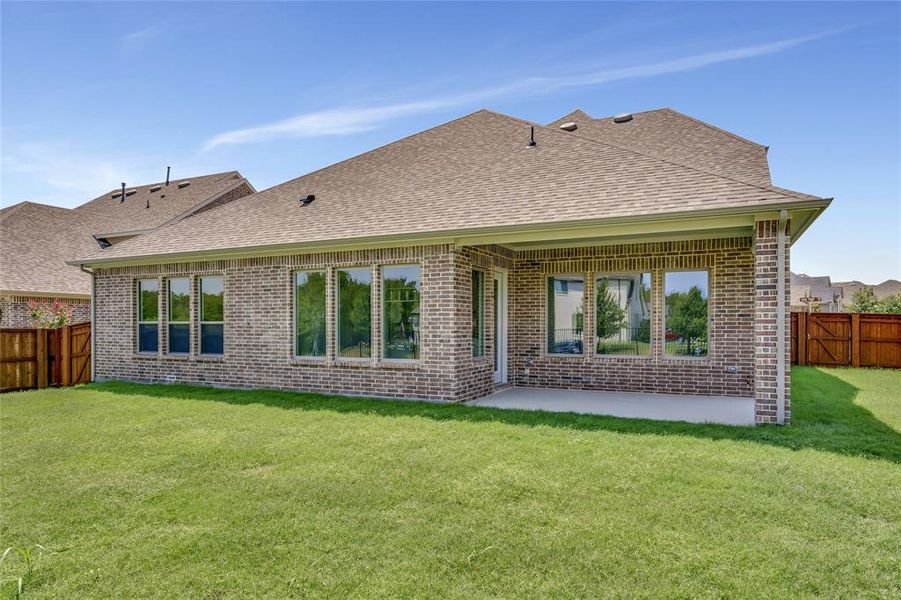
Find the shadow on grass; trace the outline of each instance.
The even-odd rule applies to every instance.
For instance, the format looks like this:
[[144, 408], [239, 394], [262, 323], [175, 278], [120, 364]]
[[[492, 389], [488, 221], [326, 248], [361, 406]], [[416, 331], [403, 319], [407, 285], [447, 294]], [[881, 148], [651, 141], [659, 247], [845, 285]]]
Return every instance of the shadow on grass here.
[[859, 390], [841, 379], [822, 370], [813, 368], [795, 368], [792, 373], [793, 423], [790, 427], [763, 426], [743, 427], [672, 422], [567, 413], [556, 413], [398, 400], [387, 400], [268, 390], [232, 390], [181, 385], [139, 384], [112, 381], [86, 386], [92, 389], [119, 394], [215, 401], [238, 405], [263, 405], [292, 410], [332, 411], [338, 413], [362, 413], [371, 415], [420, 417], [440, 421], [496, 422], [524, 426], [544, 426], [568, 429], [654, 435], [677, 435], [712, 440], [747, 441], [798, 450], [807, 448], [843, 454], [885, 459], [901, 464], [901, 433], [877, 419], [871, 412], [853, 402]]

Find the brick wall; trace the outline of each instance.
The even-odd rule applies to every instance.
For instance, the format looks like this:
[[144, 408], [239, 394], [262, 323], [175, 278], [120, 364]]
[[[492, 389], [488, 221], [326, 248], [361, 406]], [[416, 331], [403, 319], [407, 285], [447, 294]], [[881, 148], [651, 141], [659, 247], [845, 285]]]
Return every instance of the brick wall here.
[[[719, 239], [528, 251], [517, 253], [511, 280], [513, 306], [511, 323], [512, 375], [514, 385], [528, 386], [752, 397], [753, 393], [754, 363], [754, 257], [751, 238]], [[635, 273], [650, 272], [652, 276], [652, 315], [650, 356], [617, 356], [596, 354], [593, 334], [595, 330], [594, 299], [595, 275], [603, 273]], [[663, 277], [666, 270], [708, 270], [710, 323], [708, 335], [708, 356], [699, 358], [666, 356], [663, 347]], [[585, 282], [584, 354], [579, 356], [547, 354], [546, 349], [546, 288], [548, 276], [555, 274], [582, 274]]]
[[[456, 319], [457, 304], [453, 298], [460, 293], [461, 253], [448, 246], [420, 247], [161, 265], [96, 270], [97, 320], [94, 327], [97, 338], [96, 377], [147, 381], [172, 381], [233, 386], [297, 389], [336, 393], [435, 399], [455, 399], [459, 396], [457, 375], [472, 368], [463, 351], [469, 352], [468, 324]], [[379, 267], [383, 265], [419, 263], [421, 270], [421, 355], [417, 362], [382, 360], [377, 319], [373, 325], [373, 359], [342, 359], [336, 358], [334, 320], [336, 305], [333, 291], [336, 268], [365, 266], [374, 269], [372, 297], [376, 308], [381, 295]], [[196, 277], [205, 274], [225, 275], [225, 349], [222, 357], [197, 356], [197, 330], [194, 326], [191, 356], [166, 356], [165, 301], [161, 293], [160, 352], [151, 356], [136, 353], [136, 279], [195, 276], [195, 293], [192, 298], [192, 322], [198, 320]], [[327, 299], [327, 357], [323, 359], [293, 358], [293, 271], [305, 268], [326, 270], [329, 284]]]
[[[28, 303], [32, 301], [47, 303], [52, 303], [55, 299], [50, 297], [1, 296], [0, 301], [0, 328], [29, 328], [34, 326], [31, 316], [31, 309]], [[73, 311], [72, 324], [91, 321], [90, 299], [60, 299], [60, 301], [70, 305]]]
[[[96, 374], [100, 378], [119, 378], [146, 381], [176, 381], [244, 387], [266, 387], [378, 396], [462, 400], [478, 397], [493, 391], [495, 336], [493, 273], [500, 268], [509, 273], [509, 381], [515, 385], [757, 397], [760, 421], [772, 385], [761, 380], [755, 388], [755, 368], [769, 369], [767, 348], [774, 345], [773, 336], [754, 336], [768, 326], [763, 295], [770, 279], [767, 237], [750, 237], [514, 252], [493, 246], [459, 247], [447, 245], [116, 268], [97, 270]], [[585, 342], [586, 355], [577, 357], [548, 355], [545, 350], [546, 279], [549, 275], [583, 273], [586, 285], [585, 331], [594, 332], [593, 298], [595, 273], [652, 272], [653, 306], [651, 356], [637, 357], [595, 355], [592, 340]], [[136, 353], [136, 279], [193, 276], [192, 321], [198, 318], [196, 276], [221, 273], [225, 280], [225, 354], [221, 357], [198, 357], [197, 326], [193, 331], [191, 356], [166, 356], [164, 331], [160, 332], [160, 353], [148, 356]], [[709, 270], [709, 356], [698, 358], [665, 356], [663, 346], [663, 278], [665, 270]], [[421, 265], [421, 356], [417, 362], [389, 361], [381, 359], [380, 316], [380, 269], [383, 265], [414, 263]], [[355, 361], [336, 358], [334, 320], [337, 309], [333, 290], [336, 268], [365, 266], [373, 270], [373, 358]], [[324, 360], [293, 358], [293, 271], [304, 267], [327, 270], [327, 356]], [[485, 356], [473, 358], [471, 331], [471, 271], [485, 272]], [[165, 301], [161, 293], [161, 330], [165, 322]]]
[[[754, 251], [755, 255], [755, 368], [756, 376], [755, 399], [755, 412], [757, 423], [775, 423], [777, 419], [777, 358], [776, 351], [777, 329], [777, 238], [778, 220], [756, 222]], [[784, 266], [785, 294], [783, 301], [785, 305], [785, 325], [786, 337], [784, 363], [785, 367], [785, 424], [790, 423], [791, 415], [790, 392], [790, 313], [790, 278], [789, 235], [785, 235], [785, 262]]]
[[253, 190], [245, 183], [226, 193], [209, 203], [190, 215], [189, 217], [197, 215], [224, 205], [232, 201], [243, 197], [252, 194]]

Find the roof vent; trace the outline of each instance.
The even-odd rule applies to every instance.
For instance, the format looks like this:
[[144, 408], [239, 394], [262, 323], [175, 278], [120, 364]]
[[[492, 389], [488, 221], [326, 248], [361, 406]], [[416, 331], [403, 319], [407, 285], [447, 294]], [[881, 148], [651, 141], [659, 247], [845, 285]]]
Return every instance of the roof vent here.
[[152, 193], [159, 191], [163, 188], [162, 187], [161, 185], [154, 185], [156, 186], [152, 186], [149, 191]]
[[189, 181], [182, 181], [177, 184], [179, 189], [185, 188], [185, 187], [189, 186], [191, 182]]
[[632, 121], [633, 117], [632, 113], [621, 113], [613, 117], [613, 123], [622, 123]]
[[567, 122], [562, 124], [558, 127], [562, 130], [567, 131], [575, 131], [577, 128], [577, 124], [574, 122]]
[[528, 147], [535, 147], [537, 144], [535, 140], [535, 133], [534, 126], [532, 126], [530, 132], [530, 140], [528, 144]]
[[307, 206], [311, 204], [315, 199], [315, 195], [311, 194], [307, 195], [307, 196], [300, 198], [301, 205], [303, 206]]
[[127, 190], [125, 194], [127, 196], [125, 197], [130, 196], [135, 194], [137, 190], [135, 189], [130, 189], [132, 190]]

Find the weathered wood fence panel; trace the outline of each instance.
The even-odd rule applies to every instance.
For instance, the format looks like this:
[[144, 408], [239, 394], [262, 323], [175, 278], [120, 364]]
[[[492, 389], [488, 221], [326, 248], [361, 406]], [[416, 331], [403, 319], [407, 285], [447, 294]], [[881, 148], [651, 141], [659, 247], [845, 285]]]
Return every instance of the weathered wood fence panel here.
[[791, 314], [791, 359], [793, 364], [805, 365], [901, 368], [901, 314], [808, 313], [799, 312]]
[[0, 391], [8, 391], [39, 388], [51, 386], [66, 386], [89, 382], [91, 374], [91, 323], [84, 323], [56, 329], [0, 329]]

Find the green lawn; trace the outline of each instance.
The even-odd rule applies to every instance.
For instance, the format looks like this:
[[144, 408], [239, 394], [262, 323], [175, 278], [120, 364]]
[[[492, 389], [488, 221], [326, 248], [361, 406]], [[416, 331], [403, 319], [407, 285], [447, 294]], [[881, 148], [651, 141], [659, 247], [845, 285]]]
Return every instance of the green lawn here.
[[[189, 597], [194, 598], [348, 596], [434, 597], [631, 596], [682, 597], [899, 597], [901, 585], [901, 371], [795, 369], [793, 427], [734, 428], [270, 392], [243, 392], [182, 387], [105, 384], [1, 396], [2, 547], [40, 544], [55, 552], [38, 557], [25, 581], [24, 598]], [[26, 572], [21, 558], [10, 556], [0, 566], [3, 578]]]

